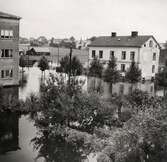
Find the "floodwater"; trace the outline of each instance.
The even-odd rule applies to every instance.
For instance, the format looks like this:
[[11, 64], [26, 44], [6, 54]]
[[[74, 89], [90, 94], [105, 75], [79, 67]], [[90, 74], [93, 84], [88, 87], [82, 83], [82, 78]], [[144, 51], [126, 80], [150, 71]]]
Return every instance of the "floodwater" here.
[[[37, 132], [38, 132], [37, 128], [34, 126], [34, 122], [27, 116], [22, 115], [22, 116], [16, 115], [18, 114], [13, 113], [7, 114], [3, 113], [1, 114], [0, 115], [0, 162], [33, 162], [36, 160], [36, 162], [44, 162], [46, 161], [42, 158], [36, 159], [37, 155], [38, 155], [38, 151], [37, 151], [33, 149], [33, 145], [31, 142], [32, 139], [37, 136]], [[32, 92], [38, 94], [41, 78], [41, 71], [36, 67], [31, 67], [33, 68], [25, 69], [25, 74], [23, 74], [27, 77], [27, 81], [24, 86], [17, 88], [18, 87], [9, 88], [5, 89], [5, 93], [8, 95], [16, 95], [14, 96], [21, 98], [19, 99], [24, 99], [29, 96]], [[110, 96], [109, 87], [107, 84], [99, 80], [100, 81], [95, 81], [94, 78], [87, 78], [83, 76], [80, 78], [85, 80], [85, 84], [83, 85], [83, 89], [85, 90], [89, 90], [91, 86], [96, 86], [96, 84], [101, 86], [102, 84], [103, 90], [102, 95], [105, 99], [106, 98]], [[116, 93], [121, 94], [119, 93], [127, 94], [131, 86], [129, 84], [125, 83], [118, 83], [114, 85], [113, 84], [112, 93]], [[137, 84], [136, 86], [141, 89], [148, 92], [151, 95], [156, 95], [154, 94], [162, 95], [161, 91], [155, 93], [154, 87], [154, 83], [146, 83], [144, 84]], [[96, 160], [90, 157], [88, 162], [95, 162]], [[53, 71], [47, 71], [45, 76], [49, 76], [49, 72], [54, 73], [56, 73]]]

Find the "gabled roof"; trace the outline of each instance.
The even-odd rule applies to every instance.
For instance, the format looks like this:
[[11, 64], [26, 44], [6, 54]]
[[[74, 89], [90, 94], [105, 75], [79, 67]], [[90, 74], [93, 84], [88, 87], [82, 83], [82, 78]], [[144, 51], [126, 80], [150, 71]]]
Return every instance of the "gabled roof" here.
[[11, 14], [5, 13], [0, 11], [0, 18], [14, 19], [19, 20], [22, 18]]
[[153, 36], [149, 35], [142, 35], [140, 36], [141, 35], [133, 37], [131, 36], [114, 36], [116, 37], [108, 36], [103, 36], [95, 38], [94, 42], [93, 40], [92, 43], [88, 46], [91, 47], [141, 47], [146, 41], [152, 37], [158, 45], [159, 45]]

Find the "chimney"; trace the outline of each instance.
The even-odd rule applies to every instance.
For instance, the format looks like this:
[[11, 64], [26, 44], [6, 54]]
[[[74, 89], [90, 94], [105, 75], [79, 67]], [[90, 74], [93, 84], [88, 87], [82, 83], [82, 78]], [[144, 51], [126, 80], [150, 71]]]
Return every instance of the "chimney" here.
[[116, 32], [112, 32], [111, 35], [111, 37], [116, 37]]
[[137, 37], [138, 36], [138, 32], [136, 31], [132, 31], [131, 34], [132, 37]]

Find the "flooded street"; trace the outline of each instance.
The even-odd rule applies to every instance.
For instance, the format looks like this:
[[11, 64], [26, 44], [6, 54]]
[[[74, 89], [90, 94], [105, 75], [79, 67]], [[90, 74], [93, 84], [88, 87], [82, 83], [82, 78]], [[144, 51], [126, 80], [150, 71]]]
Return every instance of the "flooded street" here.
[[[35, 159], [39, 153], [33, 149], [33, 145], [31, 142], [32, 139], [37, 136], [37, 132], [38, 132], [37, 128], [34, 126], [34, 122], [30, 119], [28, 115], [24, 116], [24, 115], [20, 116], [16, 115], [13, 113], [9, 114], [2, 114], [0, 120], [0, 154], [1, 152], [0, 158], [0, 162], [34, 162], [35, 160], [38, 162], [44, 162], [44, 158]], [[8, 88], [6, 92], [7, 94], [13, 90], [13, 94], [18, 95], [19, 98], [24, 100], [27, 97], [32, 93], [38, 94], [39, 92], [40, 83], [41, 79], [41, 71], [36, 67], [31, 67], [33, 68], [25, 69], [24, 75], [27, 77], [27, 81], [24, 86], [20, 87], [17, 91], [17, 87], [13, 88]], [[103, 87], [103, 97], [107, 98], [110, 96], [108, 84], [107, 86], [106, 83], [98, 82], [94, 83], [94, 80], [89, 78], [88, 80], [84, 75], [81, 79], [85, 80], [83, 87], [84, 90], [90, 89], [90, 87], [95, 86], [91, 84], [97, 84], [102, 83]], [[123, 83], [120, 83], [113, 85], [113, 93], [121, 93], [126, 94], [130, 87], [128, 84]], [[152, 95], [154, 95], [155, 94], [154, 90], [154, 86], [152, 82], [151, 84], [145, 83], [147, 84], [144, 84], [136, 85], [147, 91]], [[46, 78], [49, 74], [49, 72], [54, 73], [56, 73], [53, 71], [46, 71]], [[94, 162], [96, 161], [90, 158], [89, 160], [90, 162]], [[159, 91], [157, 94], [162, 95], [162, 91]], [[15, 93], [18, 91], [18, 94]]]

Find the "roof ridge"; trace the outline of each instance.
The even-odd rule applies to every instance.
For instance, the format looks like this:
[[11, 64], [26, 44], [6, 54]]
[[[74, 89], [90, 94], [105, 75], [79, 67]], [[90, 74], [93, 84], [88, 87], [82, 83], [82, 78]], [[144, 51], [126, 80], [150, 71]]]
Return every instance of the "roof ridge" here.
[[21, 19], [21, 17], [8, 13], [0, 11], [0, 17], [4, 18], [13, 19]]

